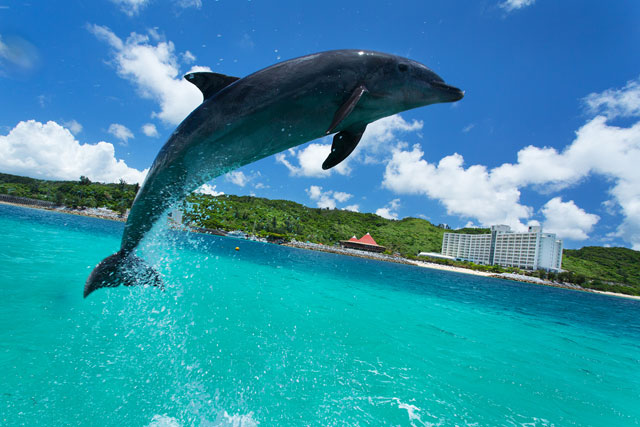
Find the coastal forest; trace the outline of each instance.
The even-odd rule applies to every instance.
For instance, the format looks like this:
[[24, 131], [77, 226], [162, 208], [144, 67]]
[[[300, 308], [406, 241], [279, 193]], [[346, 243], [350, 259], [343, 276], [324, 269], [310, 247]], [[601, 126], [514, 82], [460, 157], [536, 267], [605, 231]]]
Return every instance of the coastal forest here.
[[24, 197], [49, 202], [57, 206], [63, 206], [74, 209], [79, 208], [94, 208], [105, 207], [123, 215], [131, 206], [139, 188], [139, 184], [128, 184], [122, 180], [118, 183], [107, 184], [101, 183], [95, 183], [82, 175], [78, 181], [57, 181], [43, 180], [0, 173], [0, 194], [16, 197]]
[[[372, 213], [362, 213], [331, 209], [311, 208], [288, 200], [272, 200], [258, 197], [229, 195], [213, 196], [194, 193], [183, 202], [184, 222], [192, 226], [204, 229], [228, 231], [238, 230], [274, 241], [284, 242], [293, 240], [334, 245], [353, 236], [360, 237], [369, 232], [379, 244], [386, 247], [388, 253], [416, 259], [419, 252], [440, 252], [444, 233], [488, 233], [489, 229], [475, 228], [450, 230], [419, 218], [406, 218], [399, 220], [389, 220]], [[128, 184], [123, 181], [113, 184], [96, 183], [83, 176], [77, 181], [49, 181], [4, 174], [0, 174], [0, 195], [29, 198], [49, 202], [53, 205], [77, 209], [104, 207], [123, 214], [129, 209], [139, 188], [139, 184]], [[578, 250], [565, 249], [563, 253], [563, 269], [568, 271], [559, 274], [542, 272], [534, 272], [538, 277], [573, 283], [597, 289], [640, 296], [640, 252], [625, 248], [585, 247]], [[430, 261], [477, 269], [500, 272], [515, 270], [491, 266], [479, 266], [464, 262], [430, 259]]]

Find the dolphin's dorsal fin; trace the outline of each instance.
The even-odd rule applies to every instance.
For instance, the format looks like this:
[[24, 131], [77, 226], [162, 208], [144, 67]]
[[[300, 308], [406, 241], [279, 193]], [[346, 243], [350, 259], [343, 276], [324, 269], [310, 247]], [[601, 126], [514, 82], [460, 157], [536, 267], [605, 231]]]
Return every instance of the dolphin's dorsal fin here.
[[364, 124], [352, 126], [334, 135], [330, 154], [321, 166], [325, 170], [332, 168], [348, 157], [356, 147], [361, 139], [367, 125]]
[[350, 114], [364, 93], [369, 91], [364, 85], [360, 85], [354, 90], [349, 98], [338, 110], [334, 116], [331, 124], [326, 132], [327, 135], [333, 132], [338, 125]]
[[240, 79], [240, 78], [212, 72], [194, 72], [183, 76], [186, 80], [198, 87], [203, 94], [204, 100], [206, 100], [213, 95], [225, 87]]

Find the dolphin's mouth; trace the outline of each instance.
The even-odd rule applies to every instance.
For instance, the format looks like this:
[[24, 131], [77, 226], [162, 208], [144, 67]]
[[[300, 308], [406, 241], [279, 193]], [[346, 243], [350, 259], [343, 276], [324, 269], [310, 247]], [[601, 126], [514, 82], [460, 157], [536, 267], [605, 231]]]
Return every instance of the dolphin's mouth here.
[[430, 82], [431, 86], [440, 90], [445, 97], [447, 102], [454, 102], [459, 100], [464, 97], [464, 92], [458, 88], [447, 84], [443, 82], [434, 80]]

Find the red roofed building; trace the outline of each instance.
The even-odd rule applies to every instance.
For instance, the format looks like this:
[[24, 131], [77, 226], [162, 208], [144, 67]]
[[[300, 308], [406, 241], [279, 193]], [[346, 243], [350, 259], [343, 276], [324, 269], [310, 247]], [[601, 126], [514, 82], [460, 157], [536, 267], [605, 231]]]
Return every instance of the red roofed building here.
[[386, 247], [378, 245], [369, 233], [366, 233], [362, 238], [358, 239], [354, 236], [348, 240], [339, 241], [343, 248], [348, 248], [368, 251], [375, 252], [384, 252], [386, 249]]

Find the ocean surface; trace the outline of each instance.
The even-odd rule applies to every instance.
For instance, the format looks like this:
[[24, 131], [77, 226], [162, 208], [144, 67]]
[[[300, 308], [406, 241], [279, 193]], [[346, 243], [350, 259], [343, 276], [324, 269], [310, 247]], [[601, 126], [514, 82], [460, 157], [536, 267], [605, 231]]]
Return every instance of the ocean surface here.
[[165, 291], [147, 287], [102, 289], [82, 299], [83, 284], [96, 263], [118, 250], [124, 224], [52, 212], [0, 205], [0, 425], [190, 426], [195, 425], [426, 425], [627, 426], [640, 424], [640, 301], [512, 282], [179, 231], [159, 232], [145, 242], [140, 253], [164, 274]]

